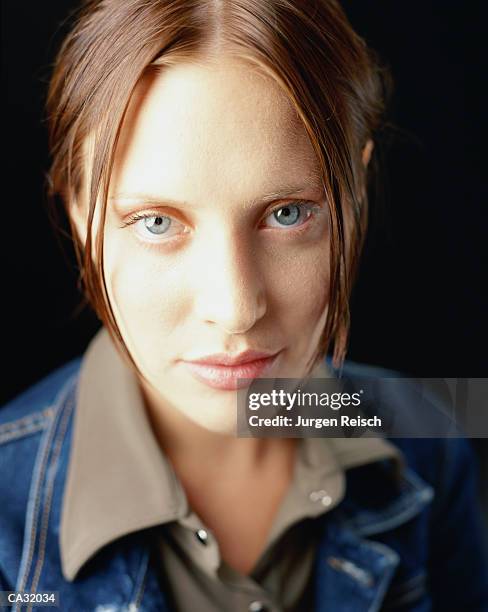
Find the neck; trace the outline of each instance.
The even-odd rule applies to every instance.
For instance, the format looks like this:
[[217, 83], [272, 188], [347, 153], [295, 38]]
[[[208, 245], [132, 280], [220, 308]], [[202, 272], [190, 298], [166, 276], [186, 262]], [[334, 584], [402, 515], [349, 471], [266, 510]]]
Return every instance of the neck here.
[[168, 405], [163, 398], [156, 396], [152, 390], [142, 386], [142, 391], [148, 416], [160, 448], [169, 459], [179, 475], [192, 473], [196, 476], [204, 471], [209, 471], [222, 473], [228, 471], [236, 473], [252, 475], [271, 462], [285, 464], [292, 470], [295, 439], [275, 438], [239, 438], [232, 434], [211, 431], [194, 422], [174, 407]]

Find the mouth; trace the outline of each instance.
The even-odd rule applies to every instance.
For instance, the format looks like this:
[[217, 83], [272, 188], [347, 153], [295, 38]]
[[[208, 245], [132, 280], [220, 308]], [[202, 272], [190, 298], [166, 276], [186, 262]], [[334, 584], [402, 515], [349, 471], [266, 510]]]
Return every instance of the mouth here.
[[273, 366], [281, 353], [281, 350], [273, 354], [255, 351], [246, 351], [234, 356], [222, 353], [191, 360], [181, 360], [184, 365], [197, 380], [212, 388], [223, 390], [237, 390], [247, 387], [250, 379], [254, 379], [265, 375]]

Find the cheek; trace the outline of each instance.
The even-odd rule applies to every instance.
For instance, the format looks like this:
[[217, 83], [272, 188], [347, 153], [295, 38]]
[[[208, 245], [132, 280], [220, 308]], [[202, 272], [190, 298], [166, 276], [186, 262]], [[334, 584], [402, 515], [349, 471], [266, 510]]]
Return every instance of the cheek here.
[[268, 293], [273, 301], [273, 310], [279, 313], [282, 319], [287, 322], [287, 327], [292, 327], [299, 324], [308, 328], [313, 327], [321, 317], [328, 303], [329, 287], [329, 266], [328, 241], [324, 240], [306, 248], [289, 249], [277, 257], [269, 259], [272, 263], [272, 271], [268, 271], [267, 279], [273, 279], [270, 283], [272, 290]]
[[328, 242], [324, 240], [302, 249], [297, 249], [289, 253], [280, 266], [276, 267], [275, 278], [280, 280], [275, 284], [274, 320], [278, 324], [282, 336], [286, 342], [287, 349], [280, 373], [281, 378], [299, 378], [306, 373], [305, 368], [313, 356], [320, 342], [326, 320], [329, 297], [329, 265]]
[[[104, 269], [110, 301], [112, 305], [118, 325], [125, 341], [132, 346], [139, 355], [151, 355], [156, 348], [160, 352], [162, 344], [168, 344], [185, 315], [187, 301], [187, 293], [181, 281], [181, 275], [177, 273], [178, 266], [165, 266], [162, 258], [153, 258], [139, 248], [130, 247], [129, 240], [120, 245], [116, 240], [106, 239], [105, 246]], [[161, 342], [163, 335], [166, 342]]]
[[[191, 269], [184, 255], [166, 258], [150, 253], [130, 240], [124, 240], [114, 233], [107, 231], [105, 236], [104, 267], [109, 297], [121, 332], [127, 344], [131, 346], [140, 357], [152, 355], [157, 346], [158, 353], [163, 345], [174, 348], [185, 325], [195, 323], [192, 308], [194, 298], [191, 280]], [[261, 245], [260, 254], [257, 261], [263, 274], [268, 314], [262, 324], [282, 329], [288, 335], [299, 335], [308, 330], [313, 331], [321, 319], [328, 301], [329, 271], [328, 240], [324, 239], [312, 242], [269, 242]]]

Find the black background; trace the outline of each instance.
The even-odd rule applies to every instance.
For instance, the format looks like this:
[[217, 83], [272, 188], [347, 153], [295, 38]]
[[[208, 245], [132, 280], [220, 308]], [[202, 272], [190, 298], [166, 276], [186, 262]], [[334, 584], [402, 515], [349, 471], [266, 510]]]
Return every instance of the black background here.
[[[352, 23], [390, 68], [395, 84], [388, 120], [397, 127], [389, 132], [389, 145], [382, 174], [382, 207], [376, 207], [357, 286], [353, 296], [350, 359], [384, 366], [417, 376], [456, 377], [488, 375], [486, 312], [487, 230], [484, 127], [487, 108], [482, 55], [486, 33], [479, 3], [441, 0], [387, 1], [345, 2]], [[4, 331], [2, 401], [8, 400], [65, 361], [82, 353], [99, 324], [89, 311], [76, 313], [80, 301], [73, 261], [63, 256], [48, 219], [44, 176], [48, 163], [43, 105], [50, 66], [66, 26], [63, 22], [76, 3], [68, 0], [23, 3], [16, 0], [2, 0], [2, 37], [4, 86], [2, 216]]]

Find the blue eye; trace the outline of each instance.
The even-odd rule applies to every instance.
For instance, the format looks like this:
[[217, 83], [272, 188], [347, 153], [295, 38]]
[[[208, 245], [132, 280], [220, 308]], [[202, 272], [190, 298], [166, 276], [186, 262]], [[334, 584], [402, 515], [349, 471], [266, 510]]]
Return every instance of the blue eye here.
[[265, 224], [269, 227], [287, 228], [300, 226], [311, 216], [313, 205], [306, 203], [301, 203], [299, 204], [288, 204], [279, 208], [266, 217]]
[[273, 213], [273, 215], [277, 222], [283, 225], [289, 226], [294, 224], [300, 217], [300, 210], [298, 206], [294, 205], [290, 205], [279, 209]]
[[169, 228], [171, 224], [171, 218], [164, 216], [148, 216], [143, 218], [144, 225], [150, 233], [156, 235], [160, 235], [166, 233]]
[[187, 232], [188, 230], [185, 225], [170, 216], [147, 212], [149, 213], [135, 213], [129, 219], [123, 223], [122, 227], [133, 226], [136, 233], [141, 240], [148, 242], [162, 242], [168, 239]]

